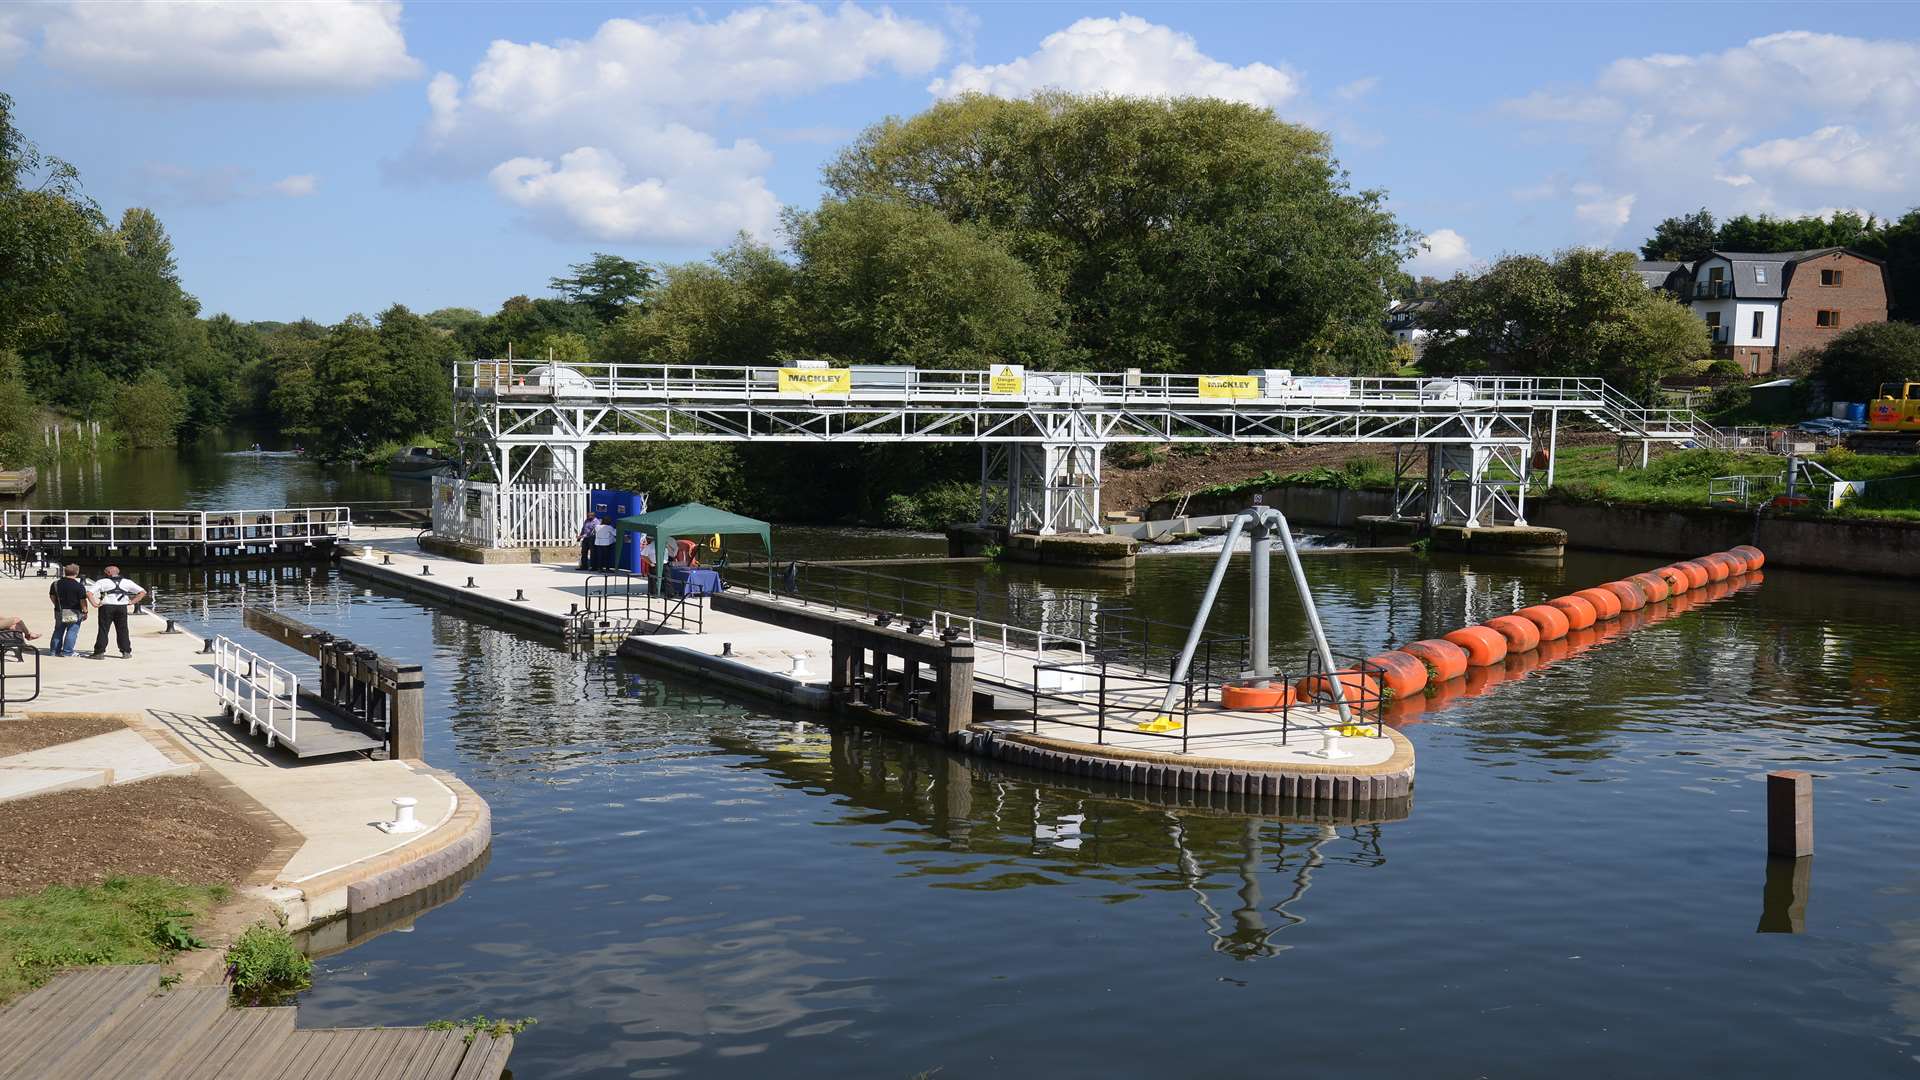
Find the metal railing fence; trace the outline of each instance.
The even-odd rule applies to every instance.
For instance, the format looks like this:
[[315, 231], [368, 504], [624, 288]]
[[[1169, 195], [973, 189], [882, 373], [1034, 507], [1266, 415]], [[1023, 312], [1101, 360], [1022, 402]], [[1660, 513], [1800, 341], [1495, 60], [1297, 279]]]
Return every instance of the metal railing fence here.
[[299, 677], [286, 669], [222, 635], [214, 640], [215, 668], [213, 674], [216, 695], [230, 719], [237, 723], [246, 721], [250, 734], [265, 731], [267, 747], [272, 748], [276, 741], [292, 743], [297, 739]]
[[0, 525], [9, 548], [45, 551], [62, 551], [90, 548], [117, 550], [157, 549], [160, 545], [239, 546], [275, 546], [350, 539], [352, 530], [351, 510], [341, 506], [199, 511], [167, 510], [67, 510], [33, 509], [9, 510], [0, 513]]

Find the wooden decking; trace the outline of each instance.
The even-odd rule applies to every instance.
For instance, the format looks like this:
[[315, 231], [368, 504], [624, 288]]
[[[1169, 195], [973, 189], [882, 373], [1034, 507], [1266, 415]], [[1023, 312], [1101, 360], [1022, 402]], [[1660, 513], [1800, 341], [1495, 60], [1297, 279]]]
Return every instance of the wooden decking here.
[[295, 1029], [295, 1008], [228, 1008], [226, 987], [160, 987], [161, 968], [150, 966], [92, 968], [64, 974], [0, 1012], [0, 1080], [90, 1080], [97, 1077], [140, 1080], [497, 1080], [505, 1069], [513, 1038], [475, 1035], [469, 1044], [466, 1030], [432, 1031], [420, 1028]]

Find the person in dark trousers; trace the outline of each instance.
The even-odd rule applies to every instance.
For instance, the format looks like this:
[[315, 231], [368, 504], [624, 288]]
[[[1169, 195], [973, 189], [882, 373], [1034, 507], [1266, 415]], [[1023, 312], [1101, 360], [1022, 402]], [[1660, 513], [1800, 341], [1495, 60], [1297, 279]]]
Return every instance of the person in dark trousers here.
[[584, 520], [579, 534], [580, 550], [579, 570], [593, 570], [592, 555], [597, 527], [600, 523], [596, 514], [590, 512]]
[[132, 655], [128, 618], [129, 608], [145, 598], [146, 590], [121, 575], [119, 566], [105, 567], [105, 576], [93, 582], [89, 590], [93, 604], [99, 615], [99, 624], [94, 648], [90, 655], [94, 659], [101, 658], [105, 653], [110, 628], [115, 631], [121, 656], [126, 659]]
[[62, 568], [62, 576], [51, 584], [49, 592], [54, 606], [54, 631], [51, 643], [51, 655], [69, 657], [76, 655], [79, 637], [89, 604], [89, 593], [79, 579], [79, 568], [77, 564], [68, 564]]
[[602, 521], [597, 524], [594, 534], [592, 565], [598, 570], [607, 571], [613, 570], [618, 537], [617, 529], [608, 521]]

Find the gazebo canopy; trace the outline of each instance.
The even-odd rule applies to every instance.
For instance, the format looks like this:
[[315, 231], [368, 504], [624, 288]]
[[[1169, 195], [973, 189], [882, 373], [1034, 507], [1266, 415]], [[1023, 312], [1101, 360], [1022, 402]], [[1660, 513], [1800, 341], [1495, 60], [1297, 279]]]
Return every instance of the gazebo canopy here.
[[617, 526], [622, 532], [639, 532], [654, 537], [656, 567], [664, 567], [667, 554], [676, 539], [684, 537], [705, 537], [713, 535], [758, 535], [771, 560], [770, 532], [768, 523], [696, 503], [687, 503], [618, 519]]

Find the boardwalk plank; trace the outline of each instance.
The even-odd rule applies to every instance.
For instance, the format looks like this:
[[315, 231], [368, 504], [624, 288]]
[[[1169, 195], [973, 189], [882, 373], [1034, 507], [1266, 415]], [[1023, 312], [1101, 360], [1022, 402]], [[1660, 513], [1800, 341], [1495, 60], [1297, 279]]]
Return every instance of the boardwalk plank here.
[[454, 1073], [453, 1080], [498, 1080], [512, 1046], [512, 1036], [495, 1037], [485, 1034], [478, 1034], [467, 1048], [458, 1070]]
[[319, 1060], [329, 1066], [324, 1072], [317, 1065], [307, 1080], [357, 1080], [359, 1067], [365, 1060], [372, 1043], [382, 1034], [378, 1029], [355, 1029], [316, 1030], [313, 1034], [330, 1037], [329, 1052]]
[[256, 1032], [270, 1019], [259, 1010], [234, 1008], [229, 1010], [198, 1040], [182, 1054], [175, 1080], [216, 1080], [233, 1074], [227, 1070], [235, 1056], [253, 1039]]
[[68, 1059], [77, 1076], [118, 1077], [127, 1075], [142, 1061], [170, 1062], [183, 1044], [193, 1041], [225, 1013], [227, 995], [224, 987], [192, 987], [172, 989], [141, 1004], [136, 1014], [101, 1038], [91, 1039], [85, 1051]]
[[305, 1080], [314, 1063], [325, 1047], [325, 1039], [315, 1032], [308, 1030], [296, 1030], [287, 1037], [284, 1046], [285, 1053], [278, 1069], [263, 1074], [277, 1080]]
[[295, 1033], [296, 1010], [292, 1007], [251, 1008], [246, 1011], [263, 1014], [262, 1023], [228, 1063], [227, 1077], [251, 1079], [276, 1075], [289, 1053], [287, 1042]]
[[370, 1060], [362, 1080], [413, 1080], [417, 1074], [414, 1068], [416, 1061], [424, 1062], [437, 1052], [443, 1033], [421, 1029], [395, 1029], [403, 1038], [377, 1051]]
[[430, 1033], [441, 1037], [434, 1054], [417, 1060], [414, 1072], [405, 1080], [440, 1080], [453, 1077], [466, 1053], [465, 1032], [457, 1030]]
[[0, 1076], [56, 1076], [62, 1060], [80, 1053], [93, 1040], [110, 1037], [113, 1031], [135, 1020], [158, 986], [159, 967], [147, 965], [134, 969], [108, 968], [72, 973], [61, 978], [71, 979], [80, 992], [59, 1014], [43, 1017], [14, 1049], [17, 1053], [0, 1063]]

